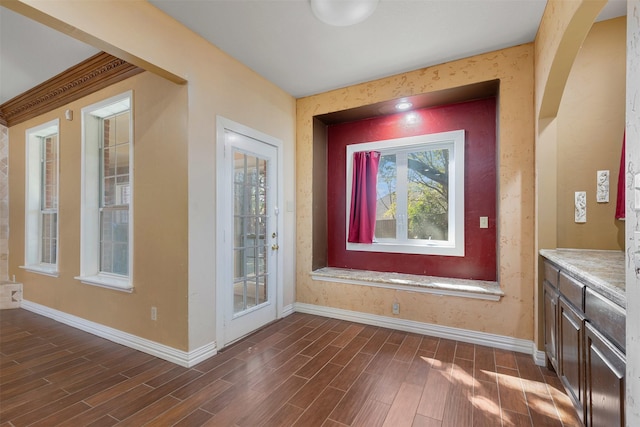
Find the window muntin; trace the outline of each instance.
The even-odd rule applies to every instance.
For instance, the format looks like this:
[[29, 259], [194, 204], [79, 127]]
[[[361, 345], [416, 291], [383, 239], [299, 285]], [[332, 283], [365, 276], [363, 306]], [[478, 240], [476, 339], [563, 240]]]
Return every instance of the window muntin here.
[[[373, 244], [347, 243], [347, 250], [464, 256], [464, 130], [351, 145], [347, 147], [347, 202], [351, 197], [353, 152], [374, 150], [381, 152], [377, 186], [378, 196], [375, 237]], [[349, 212], [347, 207], [347, 228]]]
[[83, 164], [81, 234], [81, 273], [77, 278], [85, 283], [129, 291], [133, 288], [131, 283], [132, 259], [132, 248], [133, 154], [133, 129], [132, 94], [129, 92], [82, 109], [83, 128]]
[[59, 138], [59, 123], [57, 119], [26, 131], [26, 162], [25, 241], [25, 269], [44, 274], [57, 275], [58, 257], [58, 200]]

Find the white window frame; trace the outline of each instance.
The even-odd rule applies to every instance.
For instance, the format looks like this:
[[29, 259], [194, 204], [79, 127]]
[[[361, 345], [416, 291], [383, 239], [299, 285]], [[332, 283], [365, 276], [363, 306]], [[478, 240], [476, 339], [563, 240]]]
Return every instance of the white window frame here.
[[419, 148], [430, 149], [446, 148], [450, 150], [449, 167], [449, 225], [448, 240], [424, 240], [395, 242], [390, 239], [379, 241], [374, 240], [373, 244], [353, 243], [346, 241], [346, 249], [350, 251], [358, 251], [392, 253], [403, 253], [463, 257], [465, 252], [464, 244], [465, 240], [464, 217], [464, 152], [465, 136], [464, 129], [446, 132], [349, 145], [347, 147], [346, 172], [346, 230], [348, 235], [351, 201], [353, 166], [353, 153], [364, 151], [378, 151], [383, 155], [387, 153]]
[[25, 264], [20, 267], [31, 272], [57, 277], [58, 273], [59, 252], [59, 204], [55, 211], [57, 216], [56, 227], [56, 263], [42, 262], [42, 241], [43, 235], [42, 212], [43, 182], [42, 166], [43, 158], [43, 138], [57, 134], [56, 149], [56, 179], [55, 199], [59, 201], [59, 153], [60, 143], [59, 120], [56, 119], [43, 124], [26, 130], [25, 135], [25, 227]]
[[[133, 92], [129, 91], [85, 107], [81, 111], [82, 123], [81, 218], [81, 236], [80, 275], [75, 278], [84, 283], [129, 292], [133, 292], [133, 251], [134, 245], [133, 234], [134, 142], [134, 134], [133, 129], [134, 121]], [[100, 150], [102, 143], [101, 119], [127, 110], [130, 110], [129, 133], [129, 168], [130, 202], [128, 206], [128, 275], [100, 272], [100, 192], [101, 181]]]

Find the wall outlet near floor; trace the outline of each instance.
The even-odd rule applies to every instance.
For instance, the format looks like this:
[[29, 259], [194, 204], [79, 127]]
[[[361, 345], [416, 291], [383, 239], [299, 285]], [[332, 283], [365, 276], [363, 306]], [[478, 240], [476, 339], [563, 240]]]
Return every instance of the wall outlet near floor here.
[[392, 308], [392, 313], [396, 315], [400, 313], [399, 303], [395, 302], [397, 303], [393, 303]]
[[157, 309], [154, 305], [152, 308], [151, 306], [151, 320], [157, 320]]

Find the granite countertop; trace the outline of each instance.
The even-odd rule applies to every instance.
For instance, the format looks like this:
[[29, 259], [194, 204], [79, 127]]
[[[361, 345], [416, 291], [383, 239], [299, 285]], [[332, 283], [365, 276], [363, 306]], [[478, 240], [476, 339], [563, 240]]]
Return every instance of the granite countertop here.
[[625, 257], [623, 251], [603, 250], [565, 249], [542, 249], [539, 254], [564, 269], [568, 273], [578, 279], [582, 279], [586, 285], [622, 307], [626, 309], [625, 275]]

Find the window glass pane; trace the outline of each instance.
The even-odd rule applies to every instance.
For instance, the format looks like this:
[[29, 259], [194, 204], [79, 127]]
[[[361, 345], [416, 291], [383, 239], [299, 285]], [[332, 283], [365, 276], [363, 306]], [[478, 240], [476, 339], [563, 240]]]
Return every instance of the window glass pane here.
[[129, 213], [127, 208], [119, 208], [117, 209], [104, 209], [100, 214], [101, 222], [101, 271], [115, 274], [128, 275], [128, 250], [129, 232], [128, 217]]
[[43, 139], [43, 159], [42, 182], [43, 195], [41, 203], [43, 209], [57, 209], [57, 149], [57, 135], [53, 135]]
[[118, 144], [129, 143], [129, 130], [130, 112], [128, 111], [115, 116], [115, 143]]
[[396, 238], [396, 189], [397, 175], [396, 154], [387, 154], [380, 157], [379, 168], [377, 178], [377, 201], [376, 218], [375, 239], [388, 238]]
[[44, 263], [55, 264], [57, 256], [57, 212], [44, 212], [42, 215], [42, 228], [41, 251], [41, 262]]
[[113, 255], [112, 244], [109, 242], [101, 242], [101, 266], [100, 270], [104, 272], [112, 272], [113, 268]]
[[240, 279], [245, 277], [245, 257], [246, 251], [243, 247], [243, 249], [234, 249], [234, 279]]
[[267, 301], [266, 295], [267, 289], [267, 276], [260, 276], [258, 279], [257, 300], [257, 305]]
[[114, 212], [114, 216], [116, 219], [114, 226], [113, 233], [113, 241], [119, 243], [128, 243], [128, 211], [124, 210]]
[[246, 298], [246, 304], [245, 309], [250, 308], [255, 306], [257, 301], [256, 294], [257, 296], [257, 283], [255, 278], [251, 278], [253, 279], [251, 281], [247, 281]]
[[112, 177], [116, 175], [116, 155], [114, 147], [105, 147], [103, 151], [103, 173], [105, 177]]
[[240, 216], [234, 216], [234, 247], [244, 247], [244, 227], [245, 219]]
[[448, 231], [449, 155], [449, 149], [434, 149], [410, 153], [408, 157], [407, 172], [408, 177], [407, 199], [408, 239], [448, 240]]
[[115, 118], [112, 117], [104, 119], [103, 124], [104, 133], [103, 137], [104, 141], [104, 147], [108, 147], [116, 145], [115, 130]]
[[128, 245], [125, 243], [117, 243], [113, 245], [114, 252], [113, 255], [113, 266], [112, 273], [122, 275], [128, 275]]
[[118, 177], [118, 182], [116, 186], [116, 203], [119, 205], [127, 205], [131, 203], [130, 187], [128, 177], [127, 175], [126, 180], [126, 184], [121, 183], [122, 177]]
[[103, 179], [103, 201], [102, 206], [112, 206], [116, 204], [116, 198], [115, 196], [116, 192], [115, 177], [111, 177]]
[[123, 175], [128, 176], [129, 172], [129, 143], [116, 146], [116, 163], [117, 167], [116, 172], [119, 176]]
[[258, 159], [253, 156], [246, 156], [247, 162], [246, 170], [248, 178], [247, 184], [252, 186], [256, 186], [258, 182], [257, 175], [258, 177], [257, 163]]

